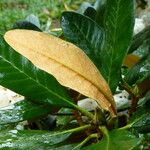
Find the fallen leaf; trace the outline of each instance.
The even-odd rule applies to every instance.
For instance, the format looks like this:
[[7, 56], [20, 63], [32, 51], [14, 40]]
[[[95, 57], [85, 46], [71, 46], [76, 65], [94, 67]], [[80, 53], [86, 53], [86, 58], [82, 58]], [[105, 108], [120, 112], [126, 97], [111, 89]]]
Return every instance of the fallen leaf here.
[[7, 32], [4, 37], [7, 42], [18, 52], [30, 60], [34, 65], [47, 72], [53, 75], [57, 79], [59, 83], [76, 91], [80, 93], [97, 101], [100, 107], [110, 112], [112, 117], [116, 117], [116, 106], [111, 92], [108, 85], [98, 70], [90, 59], [86, 55], [81, 49], [71, 43], [65, 41], [56, 37], [40, 32], [28, 30], [13, 30]]

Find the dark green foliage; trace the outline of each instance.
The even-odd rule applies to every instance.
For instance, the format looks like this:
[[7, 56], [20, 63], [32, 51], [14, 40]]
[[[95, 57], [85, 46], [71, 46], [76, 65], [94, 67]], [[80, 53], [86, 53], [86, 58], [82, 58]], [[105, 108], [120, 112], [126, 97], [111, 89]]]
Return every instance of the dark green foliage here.
[[[57, 150], [61, 149], [61, 146], [56, 145], [67, 139], [71, 134], [70, 132], [64, 133], [66, 132], [53, 133], [45, 131], [31, 130], [33, 131], [27, 130], [22, 131], [16, 130], [5, 130], [0, 132], [0, 149], [3, 150], [18, 150], [18, 149], [22, 150], [26, 150], [26, 149], [30, 150], [34, 150], [39, 149], [44, 150], [57, 149]], [[65, 146], [67, 147], [71, 147], [71, 145], [69, 146]], [[10, 139], [11, 139], [11, 141], [7, 140]], [[64, 145], [63, 148], [65, 147]]]
[[[101, 48], [102, 50], [103, 45], [104, 35], [103, 31], [94, 21], [87, 17], [83, 15], [73, 12], [64, 12], [62, 15], [62, 20], [61, 25], [66, 39], [75, 44], [83, 50], [89, 57], [92, 60], [99, 70], [100, 70], [101, 66], [100, 53]], [[86, 23], [86, 27], [85, 25]]]
[[136, 145], [140, 144], [141, 140], [141, 139], [136, 138], [135, 135], [132, 134], [128, 131], [124, 130], [115, 130], [113, 131], [112, 131], [106, 134], [104, 137], [99, 143], [91, 145], [91, 146], [84, 148], [84, 150], [101, 150], [99, 149], [106, 150], [130, 150], [137, 146]]
[[[149, 149], [150, 116], [150, 65], [149, 36], [149, 27], [148, 27], [132, 38], [134, 22], [134, 0], [96, 0], [95, 4], [83, 3], [78, 12], [68, 11], [62, 13], [61, 22], [62, 30], [48, 32], [51, 34], [64, 38], [81, 48], [93, 62], [108, 83], [113, 94], [115, 93], [118, 86], [122, 90], [126, 90], [129, 94], [131, 98], [126, 108], [122, 109], [118, 109], [118, 114], [117, 118], [110, 118], [109, 114], [99, 108], [95, 109], [90, 112], [77, 106], [75, 103], [83, 98], [80, 94], [63, 87], [59, 84], [53, 76], [48, 74], [34, 66], [30, 61], [16, 52], [6, 44], [2, 36], [0, 36], [0, 85], [5, 87], [25, 96], [25, 100], [16, 103], [8, 107], [0, 108], [0, 128], [4, 129], [8, 127], [11, 129], [13, 124], [22, 121], [27, 120], [30, 125], [26, 126], [30, 129], [34, 129], [34, 124], [32, 127], [30, 122], [39, 124], [37, 128], [42, 130], [0, 130], [0, 149], [5, 150], [52, 150], [107, 150], [125, 150], [138, 149], [141, 145]], [[14, 29], [26, 29], [40, 31], [44, 28], [41, 26], [37, 17], [31, 14], [27, 19], [14, 23]], [[132, 53], [137, 54], [141, 47], [142, 56], [139, 61], [131, 68], [122, 68], [124, 60], [128, 53]], [[47, 116], [51, 116], [51, 113], [56, 116], [56, 126], [52, 129], [47, 123], [51, 121]], [[52, 0], [47, 6], [52, 5], [50, 7], [57, 6], [62, 9], [62, 4]], [[56, 16], [60, 16], [60, 10], [51, 11], [50, 16], [54, 17], [54, 12]], [[67, 1], [64, 6], [67, 8], [73, 1]], [[126, 118], [122, 122], [118, 119], [122, 117]], [[139, 138], [139, 134], [143, 134], [143, 138]], [[127, 98], [123, 95], [123, 96], [118, 98]], [[46, 2], [41, 2], [42, 6]], [[120, 72], [124, 69], [124, 73]], [[47, 129], [51, 131], [43, 131]], [[125, 77], [121, 78], [123, 74]]]
[[[124, 0], [118, 1], [117, 0], [111, 1], [107, 0], [108, 5], [105, 9], [103, 24], [102, 28], [95, 22], [92, 20], [82, 15], [76, 13], [70, 12], [66, 12], [62, 14], [62, 21], [61, 25], [65, 35], [66, 39], [72, 42], [78, 46], [85, 51], [85, 52], [89, 57], [93, 61], [104, 77], [110, 86], [111, 89], [113, 93], [114, 93], [119, 82], [121, 78], [121, 74], [120, 70], [125, 56], [126, 56], [129, 46], [131, 42], [134, 22], [134, 12], [133, 14], [134, 6], [133, 1], [129, 0], [125, 3], [124, 4]], [[100, 10], [102, 9], [100, 8], [96, 8]], [[128, 13], [124, 13], [125, 10]], [[96, 13], [102, 13], [100, 12], [102, 11], [98, 12]], [[101, 5], [105, 5], [105, 3]]]
[[136, 111], [130, 119], [129, 122], [130, 127], [137, 131], [137, 132], [142, 133], [149, 133], [150, 131], [150, 108], [149, 110], [150, 104], [150, 91], [145, 97], [144, 99], [145, 103], [143, 105], [139, 106], [138, 110]]
[[38, 27], [31, 23], [27, 21], [18, 21], [20, 22], [16, 22], [13, 27], [13, 29], [26, 29], [33, 30], [40, 31], [42, 30], [38, 28]]
[[141, 58], [139, 62], [136, 64], [130, 69], [129, 70], [125, 76], [125, 79], [124, 80], [130, 85], [132, 85], [136, 83], [137, 82], [141, 82], [138, 80], [142, 80], [141, 79], [146, 77], [149, 73], [149, 68], [150, 70], [149, 66], [150, 58], [150, 51], [148, 48], [148, 51], [145, 51], [145, 55]]
[[13, 123], [20, 122], [24, 120], [29, 120], [41, 117], [51, 112], [52, 112], [52, 108], [51, 106], [47, 106], [46, 104], [41, 105], [33, 103], [27, 100], [23, 100], [19, 102], [18, 102], [13, 105], [6, 107], [0, 109], [0, 125]]

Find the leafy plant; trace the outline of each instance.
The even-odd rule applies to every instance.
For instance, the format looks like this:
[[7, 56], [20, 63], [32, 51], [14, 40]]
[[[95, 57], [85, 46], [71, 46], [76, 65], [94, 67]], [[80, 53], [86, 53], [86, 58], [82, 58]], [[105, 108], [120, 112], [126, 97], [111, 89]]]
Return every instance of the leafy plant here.
[[[138, 37], [134, 38], [132, 34], [134, 25], [134, 0], [97, 0], [94, 6], [88, 4], [82, 11], [76, 12], [66, 12], [62, 13], [61, 21], [62, 33], [60, 37], [68, 41], [63, 40], [55, 36], [42, 32], [39, 25], [37, 26], [34, 21], [25, 21], [15, 24], [14, 29], [5, 33], [4, 38], [0, 35], [0, 84], [26, 97], [25, 99], [9, 107], [0, 109], [0, 125], [4, 127], [0, 134], [0, 149], [23, 149], [66, 149], [70, 150], [85, 149], [89, 150], [94, 149], [114, 150], [116, 149], [127, 150], [139, 148], [139, 146], [146, 139], [150, 123], [149, 117], [150, 113], [148, 109], [150, 96], [149, 97], [150, 87], [150, 79], [149, 44], [143, 50], [143, 57], [135, 55], [142, 43], [135, 48], [134, 44]], [[127, 91], [131, 98], [130, 103], [127, 107], [120, 109], [114, 99], [113, 95], [117, 93], [117, 88]], [[78, 102], [86, 97], [92, 99], [97, 102], [97, 106], [91, 109], [90, 111], [80, 106]], [[20, 122], [25, 120], [29, 121], [26, 128], [34, 130], [17, 130], [7, 125]], [[44, 131], [46, 123], [51, 126], [50, 131]], [[140, 58], [130, 64], [131, 58]], [[143, 36], [145, 41], [149, 41], [149, 36]], [[56, 124], [50, 125], [51, 121], [56, 119]], [[92, 103], [84, 103], [84, 105], [92, 105]], [[138, 135], [143, 134], [143, 138]], [[50, 113], [52, 116], [48, 117]]]

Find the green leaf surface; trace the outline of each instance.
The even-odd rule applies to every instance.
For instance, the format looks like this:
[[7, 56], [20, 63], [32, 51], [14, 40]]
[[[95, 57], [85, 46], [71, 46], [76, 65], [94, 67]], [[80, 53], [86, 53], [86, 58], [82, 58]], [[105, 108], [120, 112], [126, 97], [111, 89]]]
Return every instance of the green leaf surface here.
[[145, 98], [147, 102], [146, 101], [145, 105], [142, 106], [137, 109], [137, 110], [130, 119], [129, 122], [130, 123], [126, 126], [130, 126], [128, 127], [133, 128], [136, 130], [141, 133], [145, 133], [146, 131], [146, 133], [150, 132], [150, 108], [149, 110], [150, 102], [150, 94], [148, 93]]
[[141, 139], [136, 138], [135, 136], [128, 131], [124, 130], [114, 130], [109, 133], [105, 133], [108, 134], [103, 137], [103, 138], [99, 143], [95, 144], [92, 145], [84, 148], [84, 150], [129, 150], [133, 149], [136, 145], [140, 143]]
[[29, 14], [31, 15], [27, 16], [25, 20], [33, 24], [39, 28], [39, 30], [41, 26], [40, 23], [38, 16], [33, 15], [35, 14]]
[[49, 113], [53, 110], [52, 107], [45, 105], [38, 105], [34, 103], [27, 100], [23, 100], [21, 101], [16, 103], [12, 105], [6, 107], [0, 108], [0, 125], [13, 123], [20, 122], [24, 120], [29, 120], [33, 119], [38, 118], [45, 115]]
[[66, 126], [74, 119], [75, 119], [75, 116], [73, 114], [73, 110], [71, 109], [65, 108], [61, 108], [58, 112], [58, 116], [56, 118], [58, 127], [60, 125], [65, 127]]
[[83, 2], [77, 11], [78, 13], [83, 14], [84, 14], [85, 10], [89, 7], [93, 7], [92, 6], [89, 2]]
[[144, 29], [138, 33], [134, 36], [129, 50], [128, 53], [131, 53], [138, 49], [141, 45], [145, 45], [146, 42], [150, 42], [149, 39], [150, 41], [150, 25], [148, 26]]
[[148, 73], [150, 69], [150, 51], [149, 49], [146, 53], [145, 51], [145, 55], [140, 59], [141, 60], [130, 69], [129, 70], [125, 76], [124, 80], [130, 85], [132, 85], [139, 81], [140, 80], [144, 77], [147, 76]]
[[134, 23], [134, 1], [132, 0], [107, 0], [106, 11], [104, 17], [105, 18], [104, 23], [104, 28], [106, 32], [105, 46], [104, 47], [101, 52], [101, 61], [103, 62], [101, 68], [101, 72], [110, 86], [113, 93], [115, 91], [119, 81], [120, 81], [121, 75], [120, 71], [124, 58], [126, 55], [131, 42], [132, 38]]
[[13, 25], [13, 29], [26, 29], [31, 30], [40, 31], [42, 30], [35, 25], [28, 21], [19, 21], [17, 22]]
[[97, 19], [96, 18], [96, 13], [97, 13], [95, 9], [93, 7], [89, 7], [84, 11], [84, 15], [92, 19], [93, 20]]
[[41, 103], [45, 103], [51, 105], [63, 106], [72, 107], [72, 103], [73, 104], [70, 100], [66, 91], [56, 80], [53, 76], [48, 74], [41, 70], [37, 68], [29, 61], [27, 59], [16, 52], [11, 48], [6, 43], [2, 37], [0, 35], [0, 85], [1, 85], [16, 92], [17, 93], [37, 102]]
[[94, 8], [95, 8], [97, 12], [96, 17], [96, 22], [101, 26], [105, 25], [104, 24], [104, 16], [106, 8], [106, 4], [107, 0], [96, 0], [95, 5], [94, 3]]
[[[58, 149], [56, 150], [62, 149], [69, 146], [59, 146], [58, 144], [62, 142], [68, 138], [71, 134], [71, 132], [60, 132], [52, 133], [47, 131], [33, 130], [5, 130], [0, 132], [0, 149], [3, 150], [39, 150], [43, 150]], [[71, 145], [70, 146], [71, 148]]]
[[[95, 22], [89, 18], [80, 14], [73, 12], [63, 12], [62, 17], [61, 25], [66, 39], [81, 48], [89, 57], [94, 63], [100, 71], [110, 86], [113, 93], [114, 93], [119, 82], [121, 78], [121, 68], [124, 58], [127, 53], [129, 45], [131, 42], [133, 30], [134, 22], [134, 2], [130, 0], [125, 1], [123, 0], [113, 0], [115, 1], [108, 0], [104, 16], [105, 20], [104, 21], [104, 27], [103, 29]], [[126, 11], [128, 13], [123, 13]]]
[[73, 43], [82, 49], [94, 63], [100, 71], [101, 66], [100, 53], [100, 51], [103, 45], [104, 35], [102, 29], [92, 20], [90, 18], [80, 14], [73, 12], [64, 12], [62, 15], [62, 19], [61, 24], [65, 37], [67, 40]]
[[138, 105], [139, 107], [143, 107], [150, 99], [150, 88], [149, 91], [145, 94], [144, 98], [142, 98], [138, 101]]

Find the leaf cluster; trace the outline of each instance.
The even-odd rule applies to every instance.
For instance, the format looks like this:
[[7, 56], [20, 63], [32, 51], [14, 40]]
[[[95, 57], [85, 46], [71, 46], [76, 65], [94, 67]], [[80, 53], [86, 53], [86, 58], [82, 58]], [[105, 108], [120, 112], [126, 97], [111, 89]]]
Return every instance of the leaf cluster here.
[[[150, 123], [149, 113], [150, 85], [150, 62], [149, 27], [148, 27], [133, 37], [134, 18], [134, 0], [97, 0], [94, 5], [86, 3], [76, 12], [68, 11], [62, 13], [61, 22], [61, 30], [59, 33], [54, 30], [50, 33], [45, 33], [41, 30], [38, 18], [32, 15], [26, 20], [18, 22], [12, 27], [15, 29], [6, 32], [4, 36], [0, 36], [0, 84], [5, 87], [22, 95], [26, 98], [10, 106], [4, 108], [0, 108], [0, 124], [3, 129], [0, 134], [0, 149], [8, 149], [12, 150], [19, 149], [66, 149], [71, 150], [85, 149], [89, 150], [93, 149], [116, 150], [116, 149], [127, 150], [139, 148], [140, 144], [148, 140], [148, 135]], [[124, 90], [128, 92], [131, 98], [129, 101], [130, 105], [122, 109], [118, 108], [114, 99], [113, 95], [117, 93], [117, 89]], [[78, 101], [88, 97], [97, 102], [97, 107], [90, 111], [78, 105]], [[14, 130], [14, 124], [27, 120], [28, 124], [25, 130]], [[138, 135], [143, 134], [142, 138]]]

